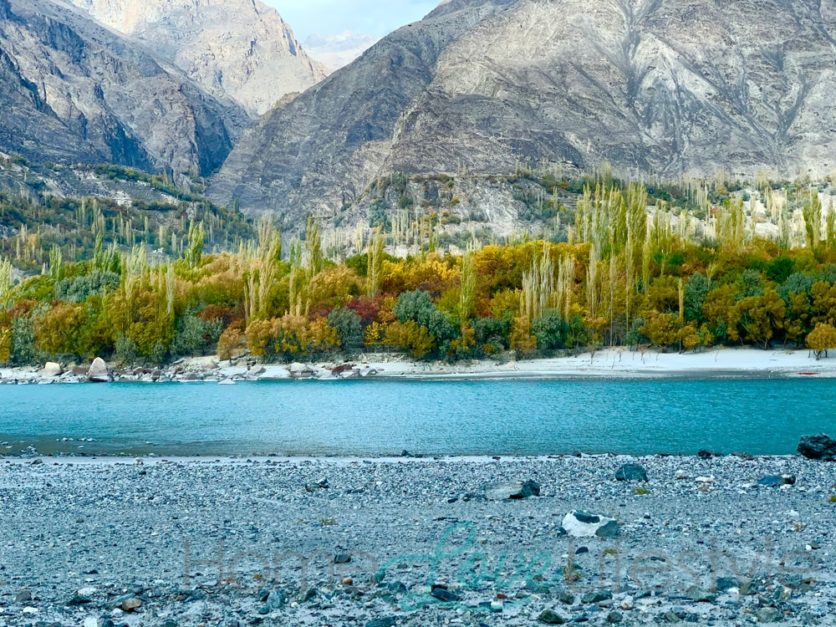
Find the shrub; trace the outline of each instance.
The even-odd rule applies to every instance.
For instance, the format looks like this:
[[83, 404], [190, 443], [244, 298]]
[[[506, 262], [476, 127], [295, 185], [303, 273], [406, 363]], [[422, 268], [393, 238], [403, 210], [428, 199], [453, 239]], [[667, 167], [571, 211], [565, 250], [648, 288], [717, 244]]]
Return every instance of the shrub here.
[[130, 364], [135, 363], [138, 355], [138, 349], [135, 342], [129, 337], [121, 333], [115, 340], [114, 355], [117, 362], [127, 365]]
[[216, 345], [223, 329], [223, 322], [217, 319], [213, 320], [208, 320], [192, 315], [186, 315], [181, 319], [175, 334], [172, 350], [173, 354], [182, 356], [205, 355]]
[[11, 336], [11, 347], [10, 360], [13, 365], [17, 366], [36, 365], [40, 360], [36, 347], [34, 323], [30, 317], [17, 317], [12, 321]]
[[76, 303], [84, 302], [89, 296], [112, 291], [119, 287], [120, 281], [120, 276], [114, 272], [95, 270], [89, 274], [61, 280], [55, 286], [54, 290], [56, 299]]
[[221, 360], [228, 360], [235, 356], [236, 351], [240, 349], [245, 338], [239, 328], [235, 327], [229, 327], [220, 336], [217, 347], [218, 351], [218, 355]]

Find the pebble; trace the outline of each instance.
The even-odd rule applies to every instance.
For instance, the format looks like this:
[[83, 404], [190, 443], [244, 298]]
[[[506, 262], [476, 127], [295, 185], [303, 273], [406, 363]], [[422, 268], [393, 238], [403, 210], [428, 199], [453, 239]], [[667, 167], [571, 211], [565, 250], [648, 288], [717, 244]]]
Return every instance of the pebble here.
[[[96, 608], [99, 624], [241, 627], [252, 624], [352, 624], [391, 627], [551, 624], [539, 619], [549, 609], [565, 623], [611, 624], [617, 613], [623, 624], [697, 623], [716, 626], [775, 618], [788, 624], [826, 624], [836, 603], [836, 587], [831, 572], [836, 546], [828, 525], [832, 519], [833, 465], [796, 458], [708, 458], [655, 457], [637, 459], [654, 480], [652, 497], [635, 499], [613, 477], [624, 459], [607, 455], [489, 462], [411, 458], [401, 461], [245, 459], [232, 461], [129, 459], [105, 463], [57, 459], [37, 468], [25, 463], [0, 463], [0, 485], [16, 486], [4, 493], [0, 545], [5, 553], [0, 569], [0, 600], [7, 600], [1, 622], [51, 625], [60, 615], [65, 627], [82, 625]], [[619, 537], [579, 540], [561, 534], [563, 513], [574, 507], [617, 520]], [[487, 501], [485, 487], [517, 482], [529, 476], [541, 483], [541, 498]], [[798, 477], [792, 489], [740, 489], [768, 475]], [[709, 496], [697, 494], [694, 481], [676, 481], [677, 472], [693, 468], [713, 486]], [[745, 579], [737, 572], [751, 572], [758, 555], [773, 559], [778, 571]], [[183, 579], [184, 538], [191, 541], [190, 580]], [[541, 573], [532, 556], [552, 558], [551, 568]], [[122, 603], [134, 597], [142, 604], [121, 616]], [[80, 593], [90, 602], [67, 608], [67, 600]], [[350, 566], [335, 567], [339, 553], [351, 556]], [[51, 567], [57, 559], [74, 567], [62, 573]], [[11, 602], [23, 591], [31, 591], [33, 599]], [[686, 581], [702, 582], [689, 596]], [[448, 505], [450, 495], [470, 495]], [[439, 556], [434, 573], [430, 567], [434, 554]]]

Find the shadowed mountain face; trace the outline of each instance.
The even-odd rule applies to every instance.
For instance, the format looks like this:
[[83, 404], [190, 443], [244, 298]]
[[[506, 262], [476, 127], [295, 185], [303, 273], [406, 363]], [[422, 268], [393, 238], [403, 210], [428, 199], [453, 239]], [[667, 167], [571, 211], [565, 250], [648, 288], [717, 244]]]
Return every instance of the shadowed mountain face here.
[[273, 108], [285, 95], [303, 91], [324, 78], [326, 74], [324, 67], [307, 56], [289, 27], [275, 10], [256, 0], [69, 0], [103, 24], [150, 47], [160, 56], [180, 69], [206, 91], [216, 97], [236, 102], [254, 116], [262, 114]]
[[0, 103], [4, 111], [0, 127], [0, 150], [20, 154], [35, 161], [79, 162], [86, 163], [110, 162], [151, 170], [169, 169], [175, 172], [195, 171], [205, 175], [217, 170], [231, 150], [234, 139], [246, 123], [246, 115], [235, 105], [220, 103], [174, 69], [164, 67], [151, 52], [116, 35], [70, 7], [47, 0], [0, 0]]
[[836, 164], [836, 4], [816, 0], [598, 0], [509, 0], [502, 2], [455, 0], [445, 3], [423, 21], [393, 33], [353, 63], [292, 102], [270, 113], [242, 139], [213, 183], [212, 193], [219, 201], [237, 199], [244, 209], [278, 211], [294, 222], [307, 212], [331, 214], [351, 202], [378, 176], [393, 172], [509, 174], [521, 163], [567, 162], [581, 169], [608, 162], [624, 174], [661, 176], [768, 173], [773, 175], [830, 174]]

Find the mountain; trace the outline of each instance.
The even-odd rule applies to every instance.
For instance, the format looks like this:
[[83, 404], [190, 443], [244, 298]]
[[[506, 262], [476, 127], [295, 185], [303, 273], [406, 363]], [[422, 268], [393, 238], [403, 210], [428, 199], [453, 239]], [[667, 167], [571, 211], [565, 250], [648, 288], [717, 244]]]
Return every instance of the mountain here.
[[559, 164], [569, 169], [588, 170], [609, 162], [617, 173], [646, 177], [715, 176], [720, 170], [732, 175], [823, 176], [836, 166], [836, 4], [815, 0], [598, 0], [450, 0], [422, 20], [389, 35], [354, 62], [304, 94], [270, 113], [243, 137], [212, 184], [210, 193], [220, 200], [236, 200], [249, 211], [276, 211], [295, 223], [308, 212], [331, 216], [358, 206], [374, 181], [400, 172], [413, 177], [442, 174], [474, 177], [512, 174], [523, 164]]
[[145, 43], [217, 98], [233, 100], [254, 116], [261, 115], [272, 108], [287, 94], [304, 91], [327, 76], [324, 66], [308, 57], [297, 41], [291, 29], [275, 10], [256, 0], [69, 0], [102, 23], [120, 33]]
[[0, 125], [0, 151], [19, 154], [35, 162], [92, 163], [110, 162], [144, 169], [209, 174], [221, 165], [248, 119], [240, 107], [214, 99], [176, 69], [165, 66], [151, 51], [93, 22], [89, 17], [68, 5], [48, 0], [0, 0], [0, 105], [4, 111]]
[[234, 152], [211, 186], [210, 194], [225, 201], [237, 200], [245, 211], [275, 211], [295, 219], [312, 210], [326, 212], [351, 201], [380, 173], [390, 153], [399, 118], [427, 89], [435, 78], [439, 57], [446, 48], [469, 30], [504, 7], [513, 4], [513, 0], [454, 0], [438, 9], [421, 22], [400, 29], [377, 43], [353, 63], [337, 72], [299, 97], [264, 116], [242, 138], [240, 148]]

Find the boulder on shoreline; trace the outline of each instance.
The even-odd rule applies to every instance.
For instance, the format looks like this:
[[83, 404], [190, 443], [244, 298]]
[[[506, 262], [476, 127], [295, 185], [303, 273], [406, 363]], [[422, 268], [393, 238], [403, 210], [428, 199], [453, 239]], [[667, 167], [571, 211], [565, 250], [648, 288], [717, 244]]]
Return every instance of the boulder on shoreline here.
[[806, 436], [802, 438], [798, 446], [798, 452], [804, 457], [808, 459], [832, 462], [836, 461], [836, 441], [825, 434], [819, 434], [812, 436]]
[[62, 367], [58, 363], [54, 362], [47, 362], [42, 370], [40, 374], [44, 378], [55, 378], [61, 376], [64, 372]]
[[89, 381], [95, 383], [106, 383], [112, 380], [105, 361], [98, 357], [92, 362], [87, 374]]

